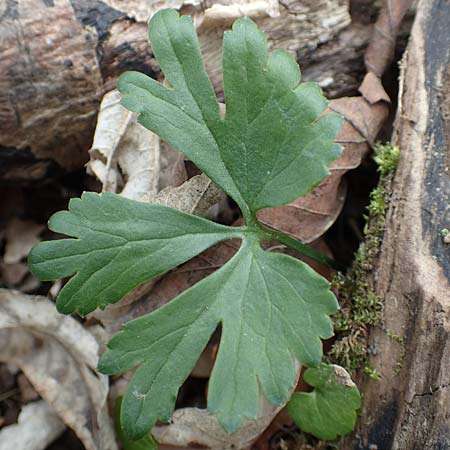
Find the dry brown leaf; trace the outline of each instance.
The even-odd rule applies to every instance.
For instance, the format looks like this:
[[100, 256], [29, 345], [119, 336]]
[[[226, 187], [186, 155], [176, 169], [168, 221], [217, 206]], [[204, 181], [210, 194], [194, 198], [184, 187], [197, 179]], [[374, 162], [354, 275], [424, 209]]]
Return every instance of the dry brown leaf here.
[[390, 99], [383, 87], [380, 78], [376, 76], [372, 71], [366, 74], [362, 83], [358, 89], [364, 98], [372, 105], [381, 101], [386, 101], [384, 102], [390, 103]]
[[160, 141], [160, 163], [159, 186], [159, 190], [162, 190], [167, 187], [172, 186], [179, 186], [189, 179], [186, 169], [184, 155], [174, 149], [164, 141]]
[[[373, 145], [380, 130], [387, 117], [389, 109], [387, 102], [382, 101], [372, 104], [363, 97], [343, 97], [329, 102], [329, 109], [344, 116], [346, 122], [350, 123], [354, 129], [346, 129], [345, 126], [338, 137], [337, 142], [344, 146], [346, 151], [348, 146], [355, 152], [354, 144], [365, 144], [364, 150], [359, 150], [360, 154], [368, 151], [369, 146]], [[382, 96], [381, 91], [378, 95]], [[362, 139], [367, 142], [361, 142]], [[381, 85], [377, 86], [382, 89]], [[355, 130], [359, 135], [355, 134]]]
[[108, 378], [95, 371], [98, 358], [98, 342], [80, 323], [70, 316], [61, 316], [55, 309], [54, 304], [44, 297], [27, 296], [18, 292], [2, 289], [0, 293], [0, 361], [13, 364], [20, 368], [42, 398], [48, 402], [67, 426], [73, 429], [87, 450], [117, 450], [113, 430], [106, 406], [106, 399], [108, 391]]
[[87, 166], [87, 171], [96, 175], [103, 185], [103, 191], [119, 193], [125, 197], [137, 200], [148, 194], [157, 193], [158, 183], [160, 158], [159, 151], [159, 138], [153, 133], [137, 123], [137, 115], [129, 111], [120, 105], [120, 93], [115, 90], [105, 94], [101, 103], [92, 147], [90, 151], [90, 160]]
[[57, 438], [64, 430], [65, 426], [56, 413], [46, 402], [41, 400], [24, 405], [18, 418], [18, 423], [6, 427], [0, 430], [0, 450], [43, 450]]
[[272, 228], [279, 230], [292, 235], [303, 242], [309, 243], [320, 237], [334, 222], [340, 213], [344, 203], [346, 194], [346, 187], [345, 183], [340, 183], [343, 169], [338, 166], [327, 179], [319, 186], [306, 196], [298, 199], [285, 206], [278, 208], [272, 208], [261, 211], [258, 215], [261, 222]]
[[413, 2], [410, 0], [384, 0], [384, 5], [376, 22], [371, 40], [365, 54], [365, 62], [368, 72], [372, 72], [378, 77], [382, 76], [394, 57], [396, 39], [400, 25], [406, 13]]

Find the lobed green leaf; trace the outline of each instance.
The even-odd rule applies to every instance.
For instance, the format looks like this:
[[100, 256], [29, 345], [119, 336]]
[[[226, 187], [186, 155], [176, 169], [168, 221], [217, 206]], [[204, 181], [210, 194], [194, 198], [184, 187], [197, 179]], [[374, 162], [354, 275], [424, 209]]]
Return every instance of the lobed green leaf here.
[[124, 106], [139, 113], [139, 122], [181, 151], [237, 202], [243, 213], [246, 226], [238, 228], [226, 227], [161, 206], [139, 203], [111, 194], [85, 193], [82, 198], [71, 200], [68, 211], [58, 213], [51, 218], [49, 228], [75, 238], [38, 244], [30, 253], [30, 268], [38, 278], [46, 280], [74, 275], [58, 295], [58, 311], [86, 313], [116, 302], [137, 285], [186, 261], [221, 240], [235, 238], [242, 239], [241, 249], [227, 264], [156, 311], [126, 324], [123, 331], [112, 338], [99, 364], [99, 370], [111, 374], [120, 373], [138, 366], [125, 395], [121, 415], [124, 429], [133, 440], [142, 437], [159, 420], [168, 421], [171, 417], [179, 387], [187, 377], [213, 332], [220, 326], [222, 331], [220, 347], [209, 385], [208, 406], [228, 432], [235, 431], [244, 420], [257, 417], [261, 393], [276, 406], [284, 403], [295, 380], [294, 359], [311, 366], [319, 365], [322, 355], [321, 340], [333, 334], [330, 317], [339, 307], [327, 281], [303, 263], [289, 256], [262, 251], [260, 244], [265, 240], [276, 239], [301, 251], [305, 246], [284, 235], [270, 232], [257, 222], [256, 213], [261, 208], [283, 205], [308, 192], [328, 174], [327, 167], [342, 151], [334, 142], [343, 120], [336, 114], [324, 114], [327, 103], [316, 83], [300, 83], [300, 71], [295, 61], [287, 52], [276, 51], [268, 55], [265, 36], [250, 19], [239, 19], [224, 37], [223, 64], [226, 113], [222, 118], [213, 89], [204, 69], [197, 39], [191, 19], [172, 10], [161, 10], [152, 19], [150, 25], [151, 46], [171, 87], [165, 86], [140, 73], [128, 72], [118, 80]]
[[360, 395], [356, 386], [352, 381], [349, 374], [341, 366], [322, 364], [316, 368], [309, 368], [304, 372], [304, 381], [315, 389], [311, 392], [300, 392], [294, 393], [287, 407], [288, 412], [302, 431], [309, 433], [323, 440], [333, 440], [340, 436], [346, 435], [353, 431], [357, 415], [356, 411], [360, 408], [361, 400]]

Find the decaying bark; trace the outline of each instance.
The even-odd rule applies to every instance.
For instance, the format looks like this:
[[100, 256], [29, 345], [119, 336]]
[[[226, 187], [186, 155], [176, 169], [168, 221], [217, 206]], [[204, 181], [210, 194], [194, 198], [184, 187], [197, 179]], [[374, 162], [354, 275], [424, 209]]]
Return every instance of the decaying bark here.
[[386, 229], [374, 281], [376, 290], [384, 300], [383, 327], [371, 332], [372, 366], [381, 374], [381, 380], [360, 382], [364, 404], [357, 432], [342, 443], [341, 449], [416, 450], [450, 450], [450, 248], [447, 239], [443, 238], [450, 226], [450, 177], [450, 33], [450, 3], [445, 0], [421, 0], [419, 5], [407, 52], [404, 58], [394, 144], [399, 146], [401, 153], [400, 161], [392, 187], [392, 199], [386, 222]]
[[158, 68], [147, 41], [147, 21], [150, 14], [163, 7], [174, 7], [194, 16], [208, 68], [220, 98], [220, 53], [222, 32], [240, 15], [249, 15], [267, 32], [271, 47], [284, 48], [296, 54], [302, 65], [304, 80], [318, 80], [329, 96], [336, 97], [355, 92], [364, 75], [362, 54], [370, 36], [371, 27], [350, 23], [348, 0], [292, 0], [287, 2], [276, 0], [257, 1], [246, 0], [190, 1], [176, 0], [152, 1], [130, 0], [19, 0], [0, 2], [0, 179], [28, 181], [42, 179], [61, 169], [71, 171], [82, 167], [88, 158], [87, 151], [91, 144], [96, 115], [102, 95], [114, 87], [117, 76], [126, 70], [137, 70], [158, 77]]

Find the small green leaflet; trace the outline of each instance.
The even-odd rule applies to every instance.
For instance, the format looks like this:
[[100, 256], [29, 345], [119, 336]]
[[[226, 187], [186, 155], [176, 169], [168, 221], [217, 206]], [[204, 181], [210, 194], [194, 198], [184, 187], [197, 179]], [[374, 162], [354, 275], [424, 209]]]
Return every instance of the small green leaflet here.
[[156, 311], [126, 324], [123, 330], [112, 338], [98, 368], [108, 374], [120, 373], [138, 366], [124, 397], [121, 415], [123, 428], [132, 439], [140, 439], [158, 420], [168, 421], [172, 414], [178, 390], [217, 327], [222, 326], [221, 343], [208, 388], [208, 407], [228, 432], [237, 431], [243, 420], [257, 417], [261, 393], [276, 406], [285, 402], [295, 381], [294, 358], [309, 366], [319, 365], [322, 355], [322, 340], [333, 335], [330, 317], [339, 308], [327, 281], [302, 262], [289, 256], [261, 250], [262, 242], [276, 239], [299, 250], [306, 247], [288, 236], [265, 229], [256, 219], [258, 209], [282, 205], [308, 192], [328, 174], [327, 166], [340, 154], [341, 148], [333, 142], [342, 125], [342, 118], [334, 114], [322, 115], [328, 104], [315, 83], [300, 83], [300, 71], [295, 61], [287, 52], [275, 51], [268, 56], [265, 36], [250, 19], [239, 19], [224, 37], [223, 65], [226, 115], [221, 117], [217, 100], [203, 66], [199, 46], [191, 19], [172, 10], [161, 10], [150, 21], [150, 36], [153, 51], [169, 83], [170, 89], [140, 73], [128, 72], [119, 79], [123, 105], [140, 114], [139, 121], [187, 156], [238, 203], [246, 225], [234, 228], [220, 225], [161, 206], [142, 204], [110, 194], [84, 193], [81, 199], [72, 200], [67, 211], [57, 213], [50, 221], [50, 229], [75, 238], [38, 244], [30, 254], [32, 272], [43, 280], [75, 275], [63, 288], [57, 300], [58, 310], [66, 313], [77, 311], [82, 314], [118, 301], [137, 285], [186, 261], [219, 241], [235, 238], [241, 239], [241, 248], [227, 264]]
[[115, 412], [114, 416], [116, 434], [119, 441], [123, 449], [124, 450], [158, 450], [158, 446], [156, 442], [150, 434], [146, 435], [138, 440], [131, 440], [127, 434], [124, 430], [121, 425], [120, 418], [120, 414], [122, 401], [122, 397], [119, 397], [115, 403]]
[[309, 368], [304, 372], [304, 381], [315, 389], [311, 392], [300, 392], [294, 393], [287, 406], [288, 412], [302, 431], [309, 433], [323, 440], [333, 440], [340, 436], [346, 435], [353, 431], [357, 416], [356, 412], [360, 407], [361, 400], [359, 392], [356, 386], [352, 381], [349, 374], [341, 366], [322, 364], [315, 368]]

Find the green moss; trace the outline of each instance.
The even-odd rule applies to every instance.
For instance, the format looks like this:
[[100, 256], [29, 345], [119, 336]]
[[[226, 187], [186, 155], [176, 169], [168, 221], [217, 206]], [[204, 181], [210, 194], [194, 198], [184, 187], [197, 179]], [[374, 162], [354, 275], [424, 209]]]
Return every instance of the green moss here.
[[398, 147], [387, 144], [376, 144], [374, 147], [374, 152], [375, 154], [374, 159], [378, 166], [378, 171], [380, 172], [380, 176], [383, 178], [396, 170], [400, 156], [400, 151]]
[[370, 202], [368, 208], [369, 216], [372, 217], [376, 216], [385, 215], [387, 207], [385, 199], [385, 192], [382, 186], [379, 186], [373, 190], [370, 195]]
[[394, 372], [397, 376], [399, 374], [403, 366], [403, 364], [406, 354], [406, 350], [403, 336], [398, 335], [392, 332], [391, 330], [387, 329], [386, 332], [387, 336], [399, 344], [401, 349], [399, 358], [395, 365]]
[[365, 374], [369, 376], [369, 378], [370, 378], [375, 381], [379, 381], [381, 378], [381, 377], [377, 370], [373, 368], [370, 366], [365, 366], [364, 369], [363, 368]]
[[386, 330], [386, 333], [389, 338], [403, 345], [404, 343], [404, 339], [402, 336], [395, 334], [389, 330]]
[[375, 148], [375, 157], [381, 177], [379, 184], [371, 193], [368, 209], [367, 223], [364, 230], [365, 239], [361, 244], [357, 252], [351, 269], [345, 274], [337, 273], [332, 281], [332, 287], [338, 297], [342, 309], [334, 317], [334, 324], [337, 337], [327, 357], [330, 361], [338, 363], [350, 371], [363, 368], [365, 373], [373, 379], [379, 378], [369, 364], [368, 331], [369, 327], [379, 325], [382, 317], [383, 300], [374, 290], [370, 281], [370, 276], [374, 269], [374, 263], [379, 253], [385, 229], [385, 218], [390, 198], [385, 186], [388, 181], [392, 176], [399, 159], [399, 149], [388, 144], [384, 145], [377, 144]]

